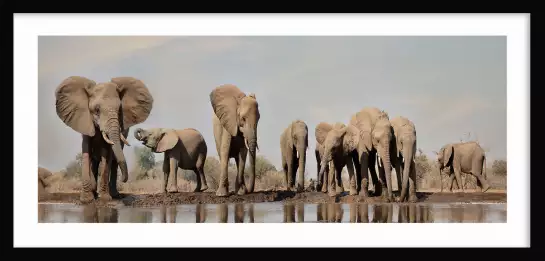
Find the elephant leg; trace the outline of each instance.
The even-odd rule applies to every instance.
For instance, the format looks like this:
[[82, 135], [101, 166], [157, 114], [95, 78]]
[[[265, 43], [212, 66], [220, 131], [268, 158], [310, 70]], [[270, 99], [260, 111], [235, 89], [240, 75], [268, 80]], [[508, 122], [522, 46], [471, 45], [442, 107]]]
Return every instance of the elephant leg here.
[[368, 169], [369, 163], [369, 156], [368, 152], [364, 152], [360, 154], [361, 170], [361, 189], [359, 193], [360, 196], [364, 197], [365, 200], [369, 195], [368, 189], [369, 183], [369, 167]]
[[99, 178], [98, 195], [99, 199], [106, 201], [108, 201], [112, 200], [112, 198], [109, 192], [109, 174], [110, 170], [109, 166], [111, 162], [111, 149], [106, 147], [101, 149], [101, 158], [99, 167], [100, 179]]
[[415, 162], [413, 161], [411, 161], [409, 175], [409, 196], [408, 201], [412, 203], [417, 202], [418, 199], [416, 195], [416, 173]]
[[195, 189], [194, 188], [193, 192], [200, 192], [201, 190], [202, 184], [201, 177], [198, 170], [196, 169], [197, 168], [193, 169], [194, 174], [195, 172], [196, 178], [197, 183]]
[[385, 189], [383, 189], [386, 185], [382, 182], [385, 180], [379, 180], [379, 178], [376, 172], [375, 166], [377, 157], [376, 156], [377, 152], [375, 151], [371, 151], [373, 152], [369, 152], [369, 167], [368, 167], [372, 181], [374, 189], [374, 193], [373, 194], [374, 196], [381, 195]]
[[353, 162], [351, 155], [350, 155], [346, 157], [347, 164], [346, 164], [349, 177], [350, 191], [350, 195], [357, 195], [357, 190], [356, 179], [354, 171], [354, 167]]
[[332, 197], [333, 197], [337, 195], [336, 186], [336, 181], [335, 177], [337, 169], [336, 170], [337, 167], [334, 162], [335, 161], [331, 161], [329, 164], [328, 181], [328, 186], [329, 184], [328, 191], [328, 195]]
[[293, 164], [294, 159], [293, 155], [292, 155], [289, 153], [287, 153], [291, 155], [288, 156], [287, 169], [288, 167], [287, 176], [287, 191], [295, 191], [293, 186], [294, 180], [293, 181], [294, 166], [294, 162]]
[[217, 191], [216, 192], [216, 196], [222, 196], [220, 197], [228, 196], [228, 169], [229, 155], [231, 144], [231, 136], [227, 131], [223, 131], [221, 139], [221, 146], [219, 155], [220, 157], [220, 178]]
[[110, 194], [112, 197], [113, 198], [120, 198], [120, 194], [117, 188], [117, 177], [118, 171], [117, 173], [118, 167], [118, 163], [114, 160], [111, 161], [110, 169], [109, 186]]
[[94, 200], [94, 191], [96, 191], [96, 182], [93, 182], [95, 177], [91, 177], [90, 164], [90, 137], [82, 134], [82, 187], [80, 195], [80, 201], [83, 203], [88, 203]]
[[338, 166], [340, 167], [337, 167], [337, 171], [335, 172], [335, 176], [336, 190], [337, 194], [344, 192], [344, 186], [342, 180], [342, 166]]
[[162, 191], [163, 193], [167, 193], [167, 186], [169, 181], [170, 171], [170, 158], [166, 156], [168, 155], [165, 152], [165, 155], [163, 163], [163, 171], [164, 175], [162, 187]]
[[209, 186], [208, 188], [205, 172], [204, 174], [204, 168], [205, 167], [201, 166], [197, 168], [197, 172], [200, 178], [201, 182], [201, 190], [199, 191], [204, 191], [208, 190]]
[[288, 181], [289, 183], [288, 174], [288, 163], [285, 163], [283, 166], [284, 175], [284, 179], [285, 189], [287, 192], [289, 189], [289, 185]]
[[454, 174], [456, 178], [459, 188], [462, 191], [460, 192], [464, 192], [464, 190], [463, 185], [461, 181], [462, 181], [461, 174], [461, 170], [459, 166], [458, 166], [454, 168]]
[[244, 173], [246, 158], [248, 152], [246, 148], [241, 148], [238, 156], [238, 160], [236, 161], [237, 171], [237, 175], [235, 183], [235, 190], [238, 195], [244, 195], [248, 192], [245, 185], [244, 174]]
[[358, 158], [358, 154], [356, 153], [351, 153], [352, 163], [353, 163], [353, 167], [355, 170], [355, 174], [354, 178], [355, 180], [357, 194], [361, 189], [361, 165]]
[[292, 160], [293, 165], [292, 172], [291, 180], [292, 182], [291, 187], [295, 189], [294, 190], [295, 192], [297, 190], [296, 183], [296, 177], [297, 171], [299, 167], [298, 162], [299, 160], [295, 154], [293, 156], [293, 162]]
[[94, 189], [93, 194], [95, 197], [98, 197], [97, 191], [98, 177], [99, 169], [100, 159], [95, 159], [91, 158], [90, 161], [90, 173], [91, 181], [92, 181], [94, 185]]
[[325, 173], [323, 174], [321, 178], [322, 180], [322, 185], [321, 190], [323, 193], [327, 193], [328, 192], [329, 184], [329, 174], [330, 168], [328, 163], [325, 167]]
[[172, 180], [171, 185], [169, 191], [174, 193], [178, 192], [177, 179], [178, 181], [178, 168], [179, 160], [175, 157], [170, 157], [170, 177]]

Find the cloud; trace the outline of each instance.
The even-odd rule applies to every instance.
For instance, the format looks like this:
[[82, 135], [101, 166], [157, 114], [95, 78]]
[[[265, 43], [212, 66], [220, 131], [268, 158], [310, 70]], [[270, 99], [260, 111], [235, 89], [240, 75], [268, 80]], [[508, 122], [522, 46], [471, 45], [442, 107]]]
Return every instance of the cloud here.
[[76, 67], [93, 66], [117, 59], [121, 59], [141, 50], [159, 46], [176, 38], [167, 36], [156, 36], [152, 37], [144, 36], [39, 36], [39, 75], [45, 75], [55, 72], [61, 72]]

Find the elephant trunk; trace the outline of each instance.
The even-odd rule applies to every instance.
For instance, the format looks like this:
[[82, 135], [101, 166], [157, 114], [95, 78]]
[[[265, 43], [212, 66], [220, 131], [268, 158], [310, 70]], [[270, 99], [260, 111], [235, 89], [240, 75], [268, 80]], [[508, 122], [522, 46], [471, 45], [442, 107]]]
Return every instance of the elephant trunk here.
[[255, 179], [256, 176], [255, 173], [256, 149], [257, 147], [257, 131], [256, 131], [247, 139], [250, 158], [250, 167], [249, 180], [249, 184], [246, 184], [246, 186], [248, 193], [252, 193], [254, 191]]
[[299, 155], [298, 172], [298, 183], [302, 190], [303, 188], [304, 190], [304, 176], [305, 172], [306, 152], [306, 147], [304, 143], [303, 145], [297, 146], [297, 151]]
[[[392, 194], [391, 177], [391, 160], [390, 162], [389, 140], [386, 140], [382, 142], [382, 147], [380, 151], [378, 152], [382, 155], [379, 156], [382, 158], [383, 162], [383, 167], [385, 171], [385, 175], [386, 183], [388, 191], [388, 196], [389, 198]], [[382, 153], [379, 152], [382, 151]]]
[[403, 202], [405, 196], [406, 196], [409, 184], [409, 176], [412, 160], [413, 162], [413, 142], [410, 142], [410, 141], [403, 145], [403, 153], [404, 165], [402, 181], [402, 186], [401, 193], [400, 197]]
[[112, 147], [113, 153], [120, 168], [122, 173], [122, 182], [127, 182], [128, 178], [128, 170], [126, 162], [121, 145], [120, 132], [120, 128], [118, 123], [117, 118], [113, 120], [110, 120], [107, 128], [106, 133], [109, 139], [113, 142]]

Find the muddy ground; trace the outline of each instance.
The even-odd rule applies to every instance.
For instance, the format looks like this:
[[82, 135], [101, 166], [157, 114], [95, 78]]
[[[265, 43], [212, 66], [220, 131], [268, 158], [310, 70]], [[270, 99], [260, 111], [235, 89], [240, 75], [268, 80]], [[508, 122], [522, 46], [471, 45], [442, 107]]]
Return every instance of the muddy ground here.
[[[115, 199], [109, 202], [103, 202], [99, 200], [95, 200], [95, 204], [107, 206], [113, 206], [121, 204], [126, 206], [139, 207], [153, 207], [163, 205], [194, 204], [204, 203], [209, 204], [234, 203], [249, 203], [272, 202], [283, 201], [297, 203], [318, 203], [337, 202], [342, 203], [365, 202], [360, 196], [350, 196], [347, 191], [336, 197], [330, 197], [326, 194], [321, 192], [307, 192], [297, 193], [285, 191], [259, 191], [254, 193], [241, 196], [232, 193], [229, 197], [217, 197], [214, 192], [203, 192], [197, 193], [191, 192], [187, 192], [163, 194], [144, 194], [138, 195], [132, 194], [121, 194], [121, 199]], [[475, 203], [479, 202], [494, 203], [506, 203], [507, 195], [505, 192], [473, 192], [459, 193], [417, 192], [418, 202], [425, 203]], [[48, 202], [53, 203], [69, 203], [82, 204], [79, 200], [79, 193], [51, 193], [46, 197], [39, 200], [42, 203]], [[365, 201], [368, 203], [379, 203], [384, 202], [378, 197], [370, 197]]]

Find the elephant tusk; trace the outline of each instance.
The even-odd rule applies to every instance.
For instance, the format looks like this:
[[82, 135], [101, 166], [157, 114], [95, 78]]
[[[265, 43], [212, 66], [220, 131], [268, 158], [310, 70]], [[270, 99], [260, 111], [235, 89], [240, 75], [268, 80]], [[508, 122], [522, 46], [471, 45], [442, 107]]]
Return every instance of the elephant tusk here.
[[246, 148], [249, 150], [249, 148], [248, 143], [246, 139], [244, 139], [244, 143]]
[[109, 139], [104, 131], [102, 131], [102, 136], [105, 141], [109, 144], [112, 145], [114, 145], [114, 142], [113, 142]]
[[377, 159], [378, 165], [381, 169], [382, 167], [381, 160], [380, 156], [377, 156]]
[[131, 146], [122, 133], [121, 135], [120, 133], [120, 138], [123, 143], [128, 146]]

